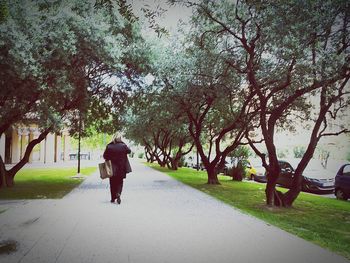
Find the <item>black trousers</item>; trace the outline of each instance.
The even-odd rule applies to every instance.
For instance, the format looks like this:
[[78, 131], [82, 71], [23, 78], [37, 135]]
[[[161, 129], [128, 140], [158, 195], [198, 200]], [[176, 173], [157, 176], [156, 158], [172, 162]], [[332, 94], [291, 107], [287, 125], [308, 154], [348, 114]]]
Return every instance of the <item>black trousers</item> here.
[[123, 187], [123, 179], [125, 178], [114, 176], [113, 176], [109, 178], [110, 182], [110, 188], [111, 196], [111, 200], [115, 200], [117, 198], [117, 194], [121, 195]]

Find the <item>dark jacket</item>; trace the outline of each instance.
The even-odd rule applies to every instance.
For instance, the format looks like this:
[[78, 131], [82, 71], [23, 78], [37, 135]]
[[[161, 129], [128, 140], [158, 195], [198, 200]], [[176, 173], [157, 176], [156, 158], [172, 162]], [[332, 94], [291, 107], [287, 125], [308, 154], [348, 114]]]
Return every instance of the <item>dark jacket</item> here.
[[126, 168], [127, 156], [131, 151], [128, 147], [127, 145], [122, 142], [119, 142], [115, 143], [109, 143], [107, 146], [105, 151], [103, 155], [104, 159], [109, 160], [111, 160], [112, 164], [113, 172], [113, 176], [115, 176], [125, 178], [126, 176]]

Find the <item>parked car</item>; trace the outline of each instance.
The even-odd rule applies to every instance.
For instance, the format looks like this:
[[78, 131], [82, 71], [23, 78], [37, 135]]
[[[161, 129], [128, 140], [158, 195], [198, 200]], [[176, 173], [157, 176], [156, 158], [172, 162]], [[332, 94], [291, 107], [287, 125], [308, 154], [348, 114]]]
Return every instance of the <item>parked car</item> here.
[[257, 171], [255, 167], [250, 160], [245, 160], [244, 164], [245, 170], [245, 177], [250, 180], [253, 180], [254, 179], [254, 175], [257, 174]]
[[[315, 169], [308, 169], [306, 168], [302, 176], [302, 190], [312, 192], [334, 192], [334, 176], [325, 170]], [[284, 161], [279, 161], [280, 168], [281, 170], [276, 183], [287, 188], [291, 188], [294, 176], [294, 168], [288, 162]]]
[[255, 182], [265, 183], [267, 182], [266, 173], [266, 171], [262, 164], [261, 159], [253, 159], [249, 161], [250, 163], [250, 167], [247, 171], [247, 177], [252, 180], [257, 181]]
[[[325, 170], [313, 169], [307, 169], [303, 172], [302, 179], [302, 190], [312, 192], [334, 192], [334, 177], [330, 173]], [[280, 169], [280, 173], [277, 180], [277, 184], [283, 187], [290, 188], [292, 185], [295, 171], [289, 162], [284, 161], [280, 160], [279, 163]], [[254, 176], [254, 180], [260, 182], [265, 182], [267, 181], [265, 173], [264, 174]]]
[[262, 164], [258, 165], [256, 165], [254, 166], [255, 172], [253, 175], [253, 180], [257, 182], [264, 183], [268, 182], [267, 181], [266, 173], [266, 169], [262, 166]]
[[349, 198], [350, 198], [350, 164], [344, 164], [346, 165], [342, 165], [338, 171], [335, 178], [335, 192], [334, 192], [337, 199], [346, 200]]

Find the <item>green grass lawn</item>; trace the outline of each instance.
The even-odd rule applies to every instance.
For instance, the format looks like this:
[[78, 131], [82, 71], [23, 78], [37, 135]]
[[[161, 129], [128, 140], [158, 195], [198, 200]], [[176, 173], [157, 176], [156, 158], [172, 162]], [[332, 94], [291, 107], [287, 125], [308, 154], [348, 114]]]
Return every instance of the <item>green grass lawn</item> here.
[[[195, 170], [188, 168], [181, 168], [177, 171], [172, 171], [154, 164], [147, 164], [157, 170], [161, 171], [182, 182], [190, 186], [206, 193], [246, 213], [254, 216], [280, 228], [298, 236], [344, 256], [350, 259], [350, 202], [347, 202], [306, 193], [301, 193], [291, 209], [286, 208], [268, 209], [265, 203], [265, 184], [261, 184], [257, 183], [232, 181], [230, 177], [224, 176], [219, 176], [221, 185], [207, 185], [207, 176], [205, 172]], [[280, 190], [285, 191], [282, 187]]]
[[[40, 168], [42, 169], [33, 168], [21, 169], [15, 177], [15, 186], [10, 188], [4, 188], [0, 189], [0, 199], [50, 199], [61, 198], [81, 183], [85, 179], [79, 178], [80, 179], [70, 178], [76, 174], [76, 168], [70, 167], [72, 168]], [[90, 175], [96, 171], [97, 167], [81, 168], [81, 174], [86, 175]]]

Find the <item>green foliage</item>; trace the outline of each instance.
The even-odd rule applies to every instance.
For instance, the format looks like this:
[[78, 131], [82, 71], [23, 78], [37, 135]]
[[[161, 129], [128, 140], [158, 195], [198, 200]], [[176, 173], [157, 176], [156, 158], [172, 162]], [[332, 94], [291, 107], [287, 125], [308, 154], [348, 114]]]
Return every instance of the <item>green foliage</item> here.
[[296, 146], [293, 148], [294, 158], [302, 158], [305, 152], [306, 151], [305, 146]]
[[[147, 44], [141, 37], [140, 28], [131, 16], [130, 7], [125, 1], [118, 1], [119, 5], [114, 3], [95, 6], [94, 1], [84, 0], [43, 1], [19, 0], [8, 4], [8, 16], [1, 1], [1, 16], [6, 15], [6, 19], [0, 22], [0, 135], [12, 126], [19, 125], [37, 124], [41, 132], [59, 132], [65, 127], [73, 136], [82, 129], [82, 136], [88, 136], [91, 129], [101, 133], [111, 133], [120, 128], [120, 116], [131, 90], [146, 67], [147, 61]], [[90, 140], [84, 140], [83, 145], [89, 148], [101, 148], [102, 137], [94, 134]], [[26, 163], [23, 157], [19, 166], [11, 168], [13, 174]]]
[[125, 0], [118, 0], [114, 1], [110, 0], [96, 0], [94, 6], [98, 9], [104, 8], [113, 9], [114, 5], [115, 2], [118, 7], [118, 10], [120, 14], [124, 17], [131, 23], [133, 23], [137, 21], [138, 19], [132, 11], [132, 5], [127, 3], [127, 1]]
[[[92, 130], [86, 137], [81, 138], [81, 148], [83, 151], [92, 150], [104, 150], [107, 144], [111, 141], [112, 137], [112, 135], [97, 132], [96, 130]], [[78, 148], [78, 139], [75, 135], [75, 137], [71, 138], [70, 144], [71, 144], [72, 149], [77, 150]]]
[[9, 11], [7, 3], [5, 0], [1, 0], [0, 3], [0, 24], [6, 21], [7, 18], [9, 14]]
[[151, 89], [144, 93], [144, 90], [139, 91], [133, 99], [130, 107], [128, 113], [123, 120], [125, 133], [126, 137], [136, 143], [144, 146], [151, 151], [151, 155], [156, 151], [163, 162], [166, 162], [176, 158], [178, 154], [182, 155], [188, 148], [187, 144], [191, 143], [186, 123], [186, 119], [181, 109], [174, 107], [173, 99], [164, 92], [158, 89], [157, 82], [154, 86], [148, 87]]
[[248, 160], [248, 158], [252, 156], [252, 154], [248, 146], [238, 146], [236, 149], [228, 154], [228, 157], [230, 157], [233, 164], [233, 167], [228, 170], [228, 174], [231, 176], [233, 180], [240, 181], [245, 177], [245, 171], [248, 165], [249, 165]]
[[[188, 49], [197, 48], [194, 52], [207, 51], [202, 53], [204, 64], [213, 67], [208, 53], [220, 50], [220, 55], [217, 60], [219, 65], [225, 65], [227, 69], [224, 73], [216, 75], [219, 83], [221, 75], [235, 77], [238, 88], [245, 89], [242, 97], [238, 91], [232, 95], [239, 102], [245, 101], [244, 95], [252, 93], [250, 109], [255, 109], [260, 112], [252, 118], [245, 116], [243, 120], [235, 122], [245, 126], [252, 125], [246, 131], [261, 129], [266, 148], [269, 153], [269, 162], [272, 168], [277, 161], [277, 156], [276, 146], [273, 139], [277, 130], [295, 130], [295, 119], [300, 118], [305, 123], [315, 123], [315, 119], [320, 118], [319, 124], [323, 122], [324, 126], [315, 124], [316, 131], [312, 139], [317, 139], [318, 133], [322, 133], [327, 129], [326, 114], [333, 104], [335, 108], [328, 117], [334, 118], [338, 111], [349, 106], [349, 101], [345, 96], [344, 88], [349, 76], [348, 66], [349, 40], [348, 28], [349, 6], [348, 1], [300, 1], [296, 0], [288, 1], [276, 1], [272, 4], [267, 1], [214, 1], [210, 0], [191, 2], [194, 12], [191, 22], [192, 39], [195, 39]], [[210, 83], [210, 71], [206, 71], [204, 66], [201, 71], [205, 83]], [[189, 2], [185, 0], [181, 1], [170, 1], [185, 4]], [[315, 95], [319, 96], [320, 101], [312, 99]], [[230, 111], [224, 111], [222, 107], [219, 112], [225, 114]], [[233, 113], [230, 120], [234, 119]], [[319, 106], [318, 101], [323, 102]], [[273, 203], [270, 198], [268, 202]]]
[[289, 153], [289, 150], [287, 149], [278, 149], [278, 151], [277, 155], [279, 159], [287, 158]]
[[247, 160], [250, 156], [251, 158], [252, 154], [249, 147], [245, 146], [240, 146], [228, 154], [228, 157], [235, 158], [237, 161], [238, 162], [242, 160]]
[[156, 8], [156, 10], [155, 10], [151, 8], [146, 4], [145, 6], [141, 8], [147, 20], [148, 20], [149, 26], [150, 29], [154, 30], [158, 37], [167, 36], [169, 36], [169, 32], [163, 27], [158, 24], [156, 20], [157, 18], [162, 16], [165, 12], [166, 10], [158, 6]]
[[193, 19], [190, 30], [185, 28], [180, 28], [183, 37], [171, 38], [168, 45], [160, 46], [158, 60], [154, 67], [156, 79], [159, 83], [159, 89], [161, 89], [161, 98], [171, 98], [170, 106], [177, 111], [172, 110], [173, 118], [178, 120], [178, 116], [184, 116], [180, 119], [189, 129], [192, 139], [195, 143], [204, 164], [212, 163], [212, 166], [220, 166], [219, 162], [224, 162], [226, 155], [238, 146], [238, 142], [245, 130], [249, 130], [253, 122], [249, 122], [247, 116], [252, 113], [245, 103], [250, 98], [244, 84], [245, 80], [228, 67], [225, 58], [222, 54], [224, 46], [220, 39], [200, 35], [205, 31], [211, 32], [211, 25]]
[[[52, 126], [54, 130], [61, 130], [63, 123], [70, 128], [73, 133], [77, 131], [78, 118], [82, 114], [85, 127], [92, 126], [109, 131], [118, 123], [118, 109], [122, 110], [127, 96], [127, 92], [131, 85], [128, 79], [134, 77], [147, 62], [143, 55], [146, 44], [142, 40], [138, 27], [120, 15], [118, 10], [122, 8], [126, 13], [128, 8], [122, 0], [120, 6], [116, 5], [95, 7], [91, 1], [79, 0], [47, 3], [19, 0], [10, 5], [8, 19], [0, 25], [0, 84], [1, 88], [0, 99], [3, 109], [0, 114], [0, 127], [18, 122], [36, 122], [41, 127], [48, 127]], [[137, 64], [137, 68], [132, 67]]]

